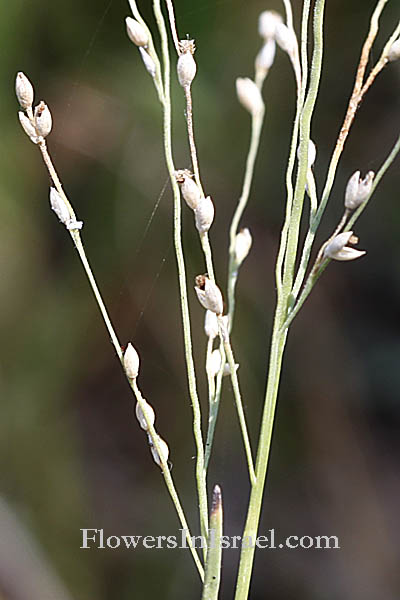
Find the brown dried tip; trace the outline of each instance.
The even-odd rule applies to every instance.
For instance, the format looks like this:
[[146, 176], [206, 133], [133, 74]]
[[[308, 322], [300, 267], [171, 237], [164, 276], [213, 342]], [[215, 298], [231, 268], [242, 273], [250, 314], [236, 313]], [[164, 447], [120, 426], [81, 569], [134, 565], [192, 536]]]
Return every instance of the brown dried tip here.
[[212, 496], [212, 500], [211, 515], [222, 509], [222, 492], [220, 487], [217, 483], [214, 487]]

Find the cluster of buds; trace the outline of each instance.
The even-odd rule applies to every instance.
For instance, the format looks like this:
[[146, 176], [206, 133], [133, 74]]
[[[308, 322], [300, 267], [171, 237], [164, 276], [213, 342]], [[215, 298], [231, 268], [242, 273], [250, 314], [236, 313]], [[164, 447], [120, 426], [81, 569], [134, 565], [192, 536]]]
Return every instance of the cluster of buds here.
[[[154, 444], [153, 439], [149, 431], [150, 427], [153, 427], [155, 422], [155, 412], [152, 406], [142, 397], [141, 401], [136, 403], [135, 414], [140, 426], [147, 434], [148, 441], [152, 456], [157, 465], [162, 467], [162, 461], [159, 452]], [[139, 374], [140, 360], [137, 352], [133, 345], [129, 342], [123, 356], [123, 364], [127, 378], [132, 382], [136, 380]], [[161, 452], [163, 458], [167, 463], [169, 455], [169, 448], [166, 442], [156, 433], [157, 444]]]
[[193, 179], [190, 171], [185, 169], [176, 171], [175, 175], [176, 179], [180, 186], [182, 196], [189, 208], [193, 210], [195, 218], [195, 225], [200, 234], [204, 234], [208, 232], [213, 222], [215, 213], [213, 201], [210, 196], [203, 196], [198, 186]]
[[323, 253], [323, 258], [327, 258], [339, 261], [348, 261], [356, 259], [366, 254], [366, 251], [358, 250], [347, 245], [349, 244], [353, 245], [358, 243], [358, 238], [353, 233], [353, 231], [347, 231], [339, 234], [326, 244]]
[[177, 64], [177, 74], [180, 85], [184, 88], [190, 88], [197, 71], [197, 66], [193, 56], [195, 51], [195, 45], [194, 40], [180, 40], [179, 45], [179, 49], [180, 53]]
[[356, 171], [349, 179], [346, 187], [344, 204], [346, 209], [350, 210], [354, 210], [363, 204], [368, 198], [371, 193], [373, 182], [375, 175], [373, 171], [368, 172], [364, 179], [360, 179], [360, 171]]
[[18, 101], [22, 109], [18, 114], [21, 125], [25, 132], [34, 144], [40, 144], [50, 132], [52, 127], [52, 118], [51, 113], [47, 105], [42, 100], [33, 111], [34, 89], [30, 81], [22, 72], [18, 72], [16, 78], [15, 88]]
[[125, 22], [127, 35], [134, 45], [138, 47], [143, 62], [146, 69], [152, 78], [154, 78], [156, 74], [156, 65], [153, 59], [147, 50], [150, 37], [148, 30], [139, 22], [131, 17], [126, 17]]

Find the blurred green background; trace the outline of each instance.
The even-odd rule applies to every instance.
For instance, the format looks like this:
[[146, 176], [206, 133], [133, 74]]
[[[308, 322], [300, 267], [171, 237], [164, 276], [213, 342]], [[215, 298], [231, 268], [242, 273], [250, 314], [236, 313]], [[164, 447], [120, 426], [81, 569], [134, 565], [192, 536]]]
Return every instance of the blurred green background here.
[[[122, 344], [133, 341], [141, 356], [140, 387], [156, 410], [158, 430], [170, 445], [173, 473], [194, 531], [197, 527], [191, 411], [186, 384], [172, 232], [172, 200], [161, 145], [161, 113], [151, 81], [124, 30], [124, 17], [130, 14], [128, 4], [117, 0], [38, 2], [2, 2], [0, 72], [2, 95], [0, 202], [0, 251], [1, 405], [0, 596], [2, 600], [125, 600], [133, 598], [199, 599], [200, 584], [187, 550], [81, 550], [80, 528], [103, 528], [106, 535], [177, 535], [179, 525], [162, 480], [134, 416], [132, 396], [117, 361], [70, 239], [48, 207], [48, 178], [38, 152], [19, 127], [14, 89], [15, 72], [22, 70], [34, 81], [37, 100], [45, 99], [55, 118], [49, 146], [65, 188], [84, 226], [82, 238]], [[391, 600], [399, 597], [399, 420], [400, 171], [397, 159], [356, 227], [366, 257], [354, 263], [330, 265], [291, 330], [283, 373], [268, 484], [260, 534], [274, 527], [278, 535], [338, 535], [341, 550], [260, 550], [257, 555], [251, 600], [343, 600]], [[283, 9], [278, 1], [175, 0], [179, 34], [196, 38], [198, 73], [193, 86], [196, 136], [203, 180], [216, 205], [216, 218], [210, 233], [219, 282], [226, 281], [228, 225], [239, 195], [249, 135], [249, 117], [235, 100], [234, 78], [253, 75], [253, 59], [260, 46], [256, 21], [262, 9]], [[267, 117], [251, 200], [242, 222], [253, 234], [253, 248], [240, 273], [234, 340], [252, 439], [256, 440], [263, 399], [269, 339], [275, 297], [273, 267], [284, 209], [284, 176], [294, 109], [294, 82], [287, 58], [280, 51], [265, 87]], [[311, 134], [319, 150], [315, 171], [319, 191], [351, 89], [355, 68], [374, 0], [338, 0], [327, 3], [324, 74]], [[400, 131], [400, 62], [386, 68], [364, 101], [345, 150], [319, 240], [324, 241], [340, 218], [346, 180], [356, 170], [378, 170]], [[226, 382], [209, 479], [223, 488], [226, 535], [241, 535], [248, 496], [248, 482], [230, 383]], [[189, 167], [182, 92], [174, 86], [174, 150], [177, 167]], [[195, 275], [205, 270], [190, 212], [184, 206], [184, 237], [189, 288]], [[191, 293], [193, 335], [200, 391], [206, 414], [206, 391], [202, 370], [204, 352], [203, 311]], [[230, 549], [224, 555], [222, 599], [233, 598], [238, 552]], [[383, 14], [374, 60], [399, 18], [399, 4], [392, 0]], [[154, 31], [150, 1], [139, 3]], [[295, 19], [298, 24], [301, 2], [294, 2]]]

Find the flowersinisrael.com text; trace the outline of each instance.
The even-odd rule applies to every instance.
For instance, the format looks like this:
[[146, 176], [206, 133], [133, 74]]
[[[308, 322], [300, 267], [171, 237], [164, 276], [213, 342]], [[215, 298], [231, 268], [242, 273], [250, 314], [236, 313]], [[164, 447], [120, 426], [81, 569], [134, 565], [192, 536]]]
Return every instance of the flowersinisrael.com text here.
[[[255, 538], [236, 536], [223, 536], [217, 539], [214, 530], [210, 530], [208, 542], [210, 547], [215, 547], [218, 542], [223, 549], [231, 548], [235, 549], [245, 547], [256, 547], [262, 549], [340, 549], [338, 536], [332, 535], [318, 535], [314, 536], [304, 535], [291, 535], [279, 541], [274, 529], [269, 529], [267, 535], [260, 535]], [[185, 529], [179, 529], [180, 535], [159, 536], [125, 535], [105, 535], [104, 529], [90, 529], [81, 529], [82, 539], [81, 549], [115, 549], [119, 548], [134, 549], [141, 547], [148, 549], [160, 549], [189, 548]], [[192, 543], [197, 548], [205, 548], [205, 540], [203, 536], [192, 536]]]

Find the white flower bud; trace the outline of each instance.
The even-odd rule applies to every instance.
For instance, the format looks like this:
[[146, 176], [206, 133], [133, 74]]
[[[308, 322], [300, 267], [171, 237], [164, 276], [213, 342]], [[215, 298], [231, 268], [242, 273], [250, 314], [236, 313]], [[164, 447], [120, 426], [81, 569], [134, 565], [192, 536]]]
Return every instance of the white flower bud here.
[[[148, 425], [145, 417], [142, 408], [137, 402], [135, 411], [137, 419], [140, 425], [143, 430], [148, 431]], [[148, 420], [153, 426], [155, 421], [155, 414], [154, 410], [150, 404], [146, 400], [142, 399], [142, 403], [144, 404], [145, 412]]]
[[218, 335], [219, 331], [218, 324], [218, 320], [216, 315], [217, 314], [209, 310], [206, 310], [205, 316], [204, 329], [206, 334], [208, 338], [215, 339]]
[[199, 188], [195, 182], [190, 176], [183, 172], [183, 181], [181, 185], [181, 192], [184, 199], [187, 205], [193, 210], [197, 208], [199, 201], [201, 197], [201, 193]]
[[27, 116], [21, 111], [19, 111], [18, 114], [19, 120], [23, 129], [33, 143], [37, 144], [38, 142], [38, 138], [37, 133], [35, 128]]
[[29, 79], [22, 72], [18, 72], [16, 78], [15, 88], [18, 101], [21, 107], [25, 110], [31, 107], [33, 102], [34, 96], [34, 90], [32, 85]]
[[52, 118], [51, 113], [47, 105], [42, 101], [35, 108], [34, 114], [35, 124], [36, 130], [38, 135], [44, 138], [49, 134], [52, 128]]
[[50, 187], [50, 204], [52, 209], [56, 214], [62, 224], [63, 223], [66, 227], [71, 220], [71, 216], [68, 207], [63, 198], [54, 187]]
[[123, 358], [123, 363], [126, 375], [127, 375], [128, 379], [136, 379], [138, 375], [140, 361], [139, 356], [137, 352], [131, 343], [129, 343], [125, 351]]
[[135, 45], [139, 47], [143, 46], [147, 46], [149, 39], [148, 33], [142, 25], [136, 20], [130, 17], [126, 17], [125, 21], [127, 34], [129, 38]]
[[[229, 363], [225, 363], [224, 367], [223, 376], [229, 376], [231, 373], [231, 371]], [[235, 366], [235, 371], [237, 371], [239, 367], [239, 364], [237, 363], [235, 363], [234, 368]]]
[[388, 55], [388, 60], [392, 62], [397, 60], [400, 59], [400, 38], [399, 38], [392, 44], [389, 50]]
[[[166, 463], [168, 461], [169, 453], [169, 448], [167, 443], [159, 436], [157, 436], [157, 441], [160, 448], [161, 454]], [[150, 436], [148, 436], [149, 444], [150, 448], [153, 458], [157, 465], [161, 467], [162, 465], [159, 453], [154, 445], [152, 440]]]
[[196, 227], [200, 234], [204, 234], [209, 230], [214, 219], [214, 206], [210, 196], [200, 198], [200, 199], [195, 210], [195, 221]]
[[178, 59], [177, 65], [177, 69], [178, 79], [181, 86], [185, 88], [185, 87], [190, 86], [196, 74], [197, 67], [195, 61], [193, 57], [195, 50], [194, 40], [181, 40], [179, 45], [180, 47], [181, 53]]
[[349, 179], [346, 187], [345, 196], [345, 207], [350, 210], [354, 210], [360, 206], [368, 197], [371, 192], [373, 182], [375, 174], [372, 170], [368, 172], [364, 179], [360, 179], [360, 171], [356, 171]]
[[82, 229], [83, 225], [83, 221], [79, 221], [72, 219], [66, 224], [66, 228], [69, 230], [78, 230]]
[[255, 116], [260, 113], [264, 110], [264, 103], [260, 92], [256, 84], [249, 78], [237, 78], [236, 83], [236, 90], [239, 101], [245, 109], [249, 111], [253, 116]]
[[221, 292], [216, 284], [211, 281], [206, 275], [200, 275], [195, 278], [195, 290], [199, 301], [204, 308], [213, 312], [217, 315], [221, 315], [223, 311], [223, 301]]
[[208, 358], [207, 365], [207, 372], [212, 376], [210, 377], [215, 377], [218, 373], [220, 370], [222, 362], [221, 359], [221, 353], [219, 349], [214, 349], [211, 353]]
[[262, 72], [265, 76], [268, 72], [272, 65], [274, 61], [276, 49], [276, 44], [274, 38], [268, 38], [257, 55], [255, 61], [255, 65], [256, 71]]
[[275, 11], [271, 11], [267, 10], [262, 12], [259, 17], [258, 28], [260, 36], [267, 40], [274, 37], [276, 28], [278, 24], [283, 23], [283, 19], [281, 15]]
[[252, 243], [252, 237], [248, 228], [244, 228], [236, 235], [235, 242], [234, 250], [235, 256], [235, 261], [238, 266], [242, 263], [247, 256], [250, 250]]
[[291, 58], [296, 54], [298, 45], [296, 35], [293, 29], [289, 29], [285, 24], [279, 23], [276, 28], [275, 35], [276, 41], [283, 51], [287, 53]]
[[[313, 141], [310, 138], [308, 146], [308, 169], [311, 169], [315, 162], [317, 151], [316, 152], [316, 147]], [[299, 158], [300, 149], [299, 145], [297, 152], [297, 157]]]
[[323, 254], [324, 258], [328, 258], [340, 261], [347, 261], [356, 259], [367, 253], [365, 251], [361, 251], [347, 246], [348, 243], [355, 243], [359, 240], [354, 236], [352, 230], [339, 234], [330, 241], [325, 248]]
[[143, 62], [147, 71], [153, 79], [155, 79], [154, 78], [156, 74], [156, 65], [154, 61], [147, 51], [141, 46], [139, 46], [139, 51], [140, 51]]

